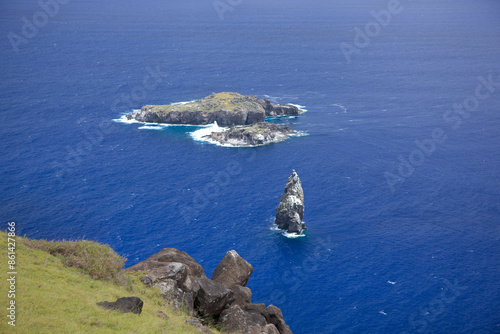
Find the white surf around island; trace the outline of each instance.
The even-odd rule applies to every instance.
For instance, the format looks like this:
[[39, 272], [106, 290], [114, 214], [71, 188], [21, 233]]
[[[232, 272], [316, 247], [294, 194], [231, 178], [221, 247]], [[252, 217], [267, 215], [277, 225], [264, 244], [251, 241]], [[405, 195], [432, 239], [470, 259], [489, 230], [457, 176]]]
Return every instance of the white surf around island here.
[[308, 110], [307, 111], [306, 106], [304, 106], [296, 104], [288, 103], [287, 105], [295, 106], [296, 107], [303, 113], [307, 112]]
[[[127, 116], [130, 112], [126, 113], [122, 113], [120, 117], [116, 119], [112, 119], [113, 122], [125, 124], [145, 124], [144, 122], [140, 122], [134, 119], [128, 119]], [[138, 111], [136, 110], [132, 110], [132, 112]]]
[[[182, 126], [187, 127], [200, 127], [204, 128], [213, 126], [213, 124], [204, 125], [190, 124], [176, 124], [164, 123], [144, 122], [138, 121], [134, 119], [128, 119], [127, 116], [132, 112], [121, 114], [120, 118], [112, 119], [113, 122], [125, 124], [139, 124], [143, 125], [137, 129], [160, 130], [162, 130], [166, 128], [175, 126], [182, 127]], [[187, 102], [180, 102], [175, 104], [183, 104], [191, 102], [189, 101]], [[226, 129], [221, 127], [220, 127], [220, 129]], [[133, 110], [133, 112], [138, 110]]]
[[306, 237], [306, 234], [304, 233], [299, 234], [293, 233], [288, 233], [288, 232], [281, 229], [275, 224], [273, 219], [273, 223], [270, 229], [270, 230], [278, 233], [282, 235], [287, 238], [292, 239], [300, 238], [302, 237]]
[[129, 119], [127, 118], [127, 114], [123, 114], [120, 118], [111, 120], [117, 123], [128, 124], [128, 125], [133, 124], [142, 124], [142, 126], [138, 127], [138, 129], [145, 130], [154, 130], [158, 131], [159, 130], [163, 130], [166, 128], [171, 126], [171, 124], [155, 123], [147, 123], [138, 121], [134, 119]]
[[206, 137], [215, 132], [221, 132], [230, 129], [226, 127], [222, 127], [218, 126], [217, 122], [214, 122], [214, 123], [189, 133], [190, 136], [196, 141], [202, 142], [206, 142], [220, 146], [233, 147], [232, 145], [228, 145], [222, 144], [214, 140]]
[[143, 130], [151, 130], [160, 131], [165, 129], [165, 128], [170, 126], [171, 125], [161, 124], [157, 124], [153, 125], [144, 125], [138, 128], [138, 129]]

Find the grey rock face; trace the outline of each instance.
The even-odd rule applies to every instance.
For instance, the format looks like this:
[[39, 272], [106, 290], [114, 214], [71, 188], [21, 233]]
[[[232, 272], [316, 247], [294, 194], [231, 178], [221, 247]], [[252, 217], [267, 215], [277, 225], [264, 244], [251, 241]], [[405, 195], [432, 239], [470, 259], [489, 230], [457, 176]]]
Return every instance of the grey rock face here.
[[293, 170], [292, 174], [288, 179], [284, 192], [281, 196], [280, 201], [275, 210], [276, 212], [276, 216], [275, 223], [280, 229], [285, 230], [289, 233], [293, 233], [300, 234], [306, 227], [302, 221], [304, 216], [304, 196], [301, 182], [295, 170]]

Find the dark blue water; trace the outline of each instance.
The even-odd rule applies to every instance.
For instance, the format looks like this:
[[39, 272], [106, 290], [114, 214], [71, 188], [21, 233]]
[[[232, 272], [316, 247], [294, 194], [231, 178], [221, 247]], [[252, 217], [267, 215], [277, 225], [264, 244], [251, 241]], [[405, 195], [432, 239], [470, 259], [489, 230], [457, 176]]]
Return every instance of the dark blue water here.
[[[21, 233], [33, 238], [64, 239], [85, 238], [107, 243], [128, 259], [127, 267], [168, 246], [187, 251], [203, 265], [208, 276], [228, 250], [234, 249], [256, 268], [249, 282], [254, 302], [279, 305], [293, 333], [500, 333], [500, 4], [496, 1], [403, 1], [377, 25], [370, 13], [386, 10], [392, 1], [236, 1], [219, 17], [211, 1], [68, 1], [44, 17], [36, 0], [0, 3], [0, 98], [1, 120], [0, 215], [2, 224], [15, 220]], [[218, 91], [233, 91], [305, 106], [309, 111], [297, 118], [280, 120], [309, 135], [259, 148], [226, 148], [192, 140], [190, 127], [171, 127], [161, 131], [139, 129], [141, 125], [112, 122], [124, 113], [147, 104], [161, 104], [196, 99]], [[274, 209], [293, 168], [302, 180], [306, 203], [305, 221], [309, 229], [303, 238], [289, 239], [272, 229]], [[360, 46], [346, 58], [340, 45]], [[357, 27], [371, 36], [355, 40]], [[39, 26], [30, 30], [25, 21], [33, 23], [33, 14]]]

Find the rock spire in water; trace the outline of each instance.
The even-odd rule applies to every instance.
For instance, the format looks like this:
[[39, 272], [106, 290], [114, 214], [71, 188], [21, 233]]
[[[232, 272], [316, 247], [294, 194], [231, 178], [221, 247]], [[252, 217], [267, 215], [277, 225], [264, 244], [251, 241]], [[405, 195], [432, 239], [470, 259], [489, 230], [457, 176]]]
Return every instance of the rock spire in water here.
[[306, 227], [302, 221], [304, 214], [304, 195], [300, 180], [295, 170], [293, 170], [292, 174], [288, 179], [284, 192], [281, 196], [280, 201], [276, 209], [276, 217], [275, 224], [281, 229], [285, 230], [289, 233], [293, 233], [300, 234]]

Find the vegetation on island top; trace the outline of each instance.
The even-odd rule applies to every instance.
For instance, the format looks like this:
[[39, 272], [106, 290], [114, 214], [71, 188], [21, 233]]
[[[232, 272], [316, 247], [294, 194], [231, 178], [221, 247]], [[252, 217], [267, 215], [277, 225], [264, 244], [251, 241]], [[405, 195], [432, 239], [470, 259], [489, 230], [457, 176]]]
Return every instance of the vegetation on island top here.
[[[0, 322], [0, 332], [35, 333], [163, 333], [179, 334], [199, 333], [197, 328], [185, 323], [190, 317], [184, 313], [172, 309], [163, 299], [158, 289], [145, 287], [139, 278], [145, 273], [131, 273], [120, 270], [125, 260], [108, 246], [90, 241], [68, 241], [56, 242], [16, 237], [17, 278], [16, 287], [16, 327], [12, 327], [5, 321]], [[125, 296], [137, 296], [145, 302], [140, 315], [107, 310], [95, 305], [101, 301], [112, 301]], [[0, 248], [5, 269], [7, 262], [7, 234], [0, 230], [0, 236], [4, 241]], [[8, 291], [8, 281], [4, 279], [0, 283], [0, 291]], [[7, 305], [9, 301], [6, 293], [0, 296], [0, 305]], [[158, 310], [167, 315], [168, 319], [157, 317]], [[211, 328], [212, 332], [219, 333], [216, 329]]]
[[169, 112], [173, 110], [180, 111], [194, 111], [203, 110], [209, 112], [213, 112], [219, 110], [234, 110], [240, 107], [251, 105], [258, 104], [259, 98], [252, 96], [246, 96], [233, 92], [223, 92], [219, 93], [213, 93], [210, 95], [199, 100], [181, 104], [157, 105], [150, 105], [144, 106], [154, 112]]

